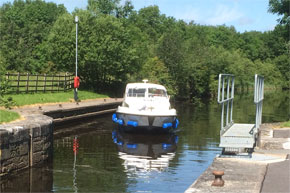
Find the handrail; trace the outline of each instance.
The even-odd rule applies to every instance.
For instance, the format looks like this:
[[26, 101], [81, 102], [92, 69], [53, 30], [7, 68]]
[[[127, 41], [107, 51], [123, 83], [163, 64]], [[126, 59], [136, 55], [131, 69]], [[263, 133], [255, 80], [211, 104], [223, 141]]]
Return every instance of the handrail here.
[[[218, 95], [217, 102], [222, 105], [221, 125], [221, 134], [223, 134], [233, 123], [232, 117], [233, 111], [234, 90], [234, 82], [235, 78], [234, 75], [230, 74], [219, 74], [218, 91]], [[224, 118], [225, 114], [224, 112], [226, 106], [226, 119], [224, 122]]]

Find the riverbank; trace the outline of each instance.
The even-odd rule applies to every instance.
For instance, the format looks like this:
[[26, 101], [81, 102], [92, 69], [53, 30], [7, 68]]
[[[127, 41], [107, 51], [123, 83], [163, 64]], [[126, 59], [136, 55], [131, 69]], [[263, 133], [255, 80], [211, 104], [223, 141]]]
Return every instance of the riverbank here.
[[52, 149], [54, 130], [54, 126], [58, 124], [65, 124], [68, 122], [79, 121], [91, 117], [114, 112], [118, 105], [121, 103], [122, 99], [114, 99], [108, 98], [104, 99], [88, 100], [77, 103], [70, 102], [70, 103], [47, 104], [26, 106], [13, 109], [13, 110], [21, 115], [21, 119], [5, 124], [0, 124], [0, 177], [8, 175], [44, 162], [48, 160], [52, 157]]
[[[7, 109], [7, 108], [11, 109], [12, 108], [14, 109], [20, 107], [20, 108], [27, 107], [35, 105], [50, 105], [58, 103], [65, 103], [74, 102], [73, 95], [74, 97], [74, 92], [72, 89], [71, 91], [61, 92], [56, 92], [36, 93], [14, 94], [8, 94], [3, 97], [3, 100], [7, 102], [5, 102], [0, 104], [0, 124], [5, 123], [6, 123], [19, 119], [20, 115], [12, 111], [8, 110]], [[99, 94], [91, 91], [82, 90], [78, 90], [78, 99], [81, 101], [91, 100], [98, 99], [109, 98], [109, 96], [103, 94]]]
[[[290, 163], [289, 159], [290, 151], [290, 128], [280, 128], [278, 124], [263, 124], [260, 129], [260, 133], [256, 148], [250, 157], [241, 157], [221, 158], [219, 157], [215, 158], [211, 166], [207, 168], [205, 172], [185, 191], [186, 193], [199, 192], [239, 192], [244, 193], [249, 192], [253, 193], [268, 192], [289, 192], [290, 190], [289, 184], [290, 178], [289, 179]], [[215, 176], [211, 173], [215, 170], [222, 171], [224, 172], [223, 179], [225, 183], [223, 187], [211, 186]]]

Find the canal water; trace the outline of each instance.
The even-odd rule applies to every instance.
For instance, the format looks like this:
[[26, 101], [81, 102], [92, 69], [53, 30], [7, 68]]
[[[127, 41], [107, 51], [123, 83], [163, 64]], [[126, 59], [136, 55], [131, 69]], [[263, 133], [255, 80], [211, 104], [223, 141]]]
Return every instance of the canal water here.
[[[209, 101], [204, 104], [194, 105], [186, 103], [175, 103], [174, 105], [177, 110], [180, 123], [178, 130], [174, 133], [168, 134], [130, 134], [122, 132], [116, 129], [116, 125], [112, 123], [111, 116], [106, 116], [87, 123], [82, 123], [66, 127], [72, 132], [63, 135], [55, 135], [53, 160], [51, 164], [25, 171], [21, 175], [12, 178], [2, 185], [1, 191], [37, 192], [41, 191], [52, 192], [184, 192], [207, 168], [221, 151], [219, 147], [220, 107], [215, 101]], [[281, 122], [289, 119], [289, 92], [265, 92], [262, 122]], [[252, 94], [236, 95], [234, 103], [234, 111], [233, 118], [236, 123], [254, 123], [255, 117], [255, 107]]]

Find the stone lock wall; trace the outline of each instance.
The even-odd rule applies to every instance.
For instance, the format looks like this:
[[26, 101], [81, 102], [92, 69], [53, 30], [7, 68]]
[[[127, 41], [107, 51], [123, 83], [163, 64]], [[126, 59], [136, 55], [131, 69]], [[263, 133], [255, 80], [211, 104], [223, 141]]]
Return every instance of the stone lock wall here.
[[47, 116], [38, 114], [39, 115], [30, 115], [26, 116], [24, 120], [9, 124], [0, 125], [0, 177], [5, 175], [9, 173], [15, 172], [43, 162], [47, 160], [52, 157], [53, 139], [53, 119]]
[[[122, 99], [101, 99], [103, 100], [98, 100], [83, 102], [80, 104], [69, 103], [65, 104], [52, 105], [33, 107], [25, 107], [14, 110], [24, 116], [24, 120], [6, 124], [0, 124], [0, 176], [7, 176], [10, 174], [46, 161], [52, 159], [53, 151], [53, 140], [54, 126], [58, 124], [60, 125], [76, 121], [84, 120], [86, 118], [108, 113], [112, 113], [122, 101]], [[0, 184], [1, 186], [1, 179]]]

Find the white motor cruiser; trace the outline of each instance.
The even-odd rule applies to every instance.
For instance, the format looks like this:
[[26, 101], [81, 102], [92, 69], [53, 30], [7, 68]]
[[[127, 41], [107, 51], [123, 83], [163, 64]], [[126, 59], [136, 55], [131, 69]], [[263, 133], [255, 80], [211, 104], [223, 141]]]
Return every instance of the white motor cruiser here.
[[126, 89], [124, 96], [124, 100], [121, 106], [119, 106], [116, 112], [117, 113], [112, 115], [112, 120], [122, 126], [131, 127], [145, 127], [150, 129], [157, 128], [169, 129], [170, 128], [177, 128], [179, 122], [177, 118], [176, 110], [173, 108], [171, 108], [168, 95], [165, 87], [157, 84], [147, 83], [148, 80], [143, 80], [144, 83], [131, 83], [127, 84]]

